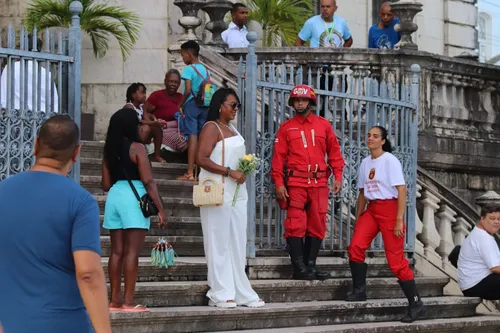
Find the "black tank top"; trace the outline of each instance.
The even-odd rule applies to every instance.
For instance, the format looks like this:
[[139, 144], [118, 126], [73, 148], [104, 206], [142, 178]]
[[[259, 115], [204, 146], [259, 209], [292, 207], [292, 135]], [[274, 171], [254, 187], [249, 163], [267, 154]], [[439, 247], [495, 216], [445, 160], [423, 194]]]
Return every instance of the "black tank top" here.
[[115, 175], [113, 175], [113, 183], [120, 180], [128, 180], [124, 173], [124, 168], [130, 180], [140, 180], [139, 171], [137, 165], [131, 161], [129, 152], [131, 147], [132, 141], [125, 140], [122, 146], [122, 149], [119, 155], [120, 159], [120, 163]]

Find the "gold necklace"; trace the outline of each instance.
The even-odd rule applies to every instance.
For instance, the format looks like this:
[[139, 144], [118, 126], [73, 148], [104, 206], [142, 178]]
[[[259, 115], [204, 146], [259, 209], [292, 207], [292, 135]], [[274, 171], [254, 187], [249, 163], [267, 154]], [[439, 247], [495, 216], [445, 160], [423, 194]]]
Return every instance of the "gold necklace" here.
[[217, 121], [218, 123], [223, 126], [230, 130], [233, 134], [234, 132], [231, 126], [225, 124], [218, 120]]

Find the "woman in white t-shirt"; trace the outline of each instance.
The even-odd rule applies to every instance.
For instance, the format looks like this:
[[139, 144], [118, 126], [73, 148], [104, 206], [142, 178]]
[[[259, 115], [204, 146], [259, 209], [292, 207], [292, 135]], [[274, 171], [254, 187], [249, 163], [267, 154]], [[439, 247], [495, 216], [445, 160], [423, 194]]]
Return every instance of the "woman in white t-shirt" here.
[[391, 154], [392, 148], [387, 136], [387, 130], [380, 126], [374, 126], [368, 131], [367, 144], [371, 154], [363, 160], [358, 170], [358, 182], [359, 194], [357, 204], [356, 226], [348, 251], [353, 282], [353, 291], [347, 295], [346, 301], [366, 301], [366, 278], [367, 264], [365, 263], [366, 251], [378, 233], [381, 232], [388, 264], [395, 275], [409, 302], [408, 314], [400, 321], [405, 322], [413, 322], [425, 313], [425, 307], [420, 298], [414, 279], [414, 275], [404, 254], [405, 228], [403, 218], [406, 206], [406, 187], [401, 163], [395, 156]]

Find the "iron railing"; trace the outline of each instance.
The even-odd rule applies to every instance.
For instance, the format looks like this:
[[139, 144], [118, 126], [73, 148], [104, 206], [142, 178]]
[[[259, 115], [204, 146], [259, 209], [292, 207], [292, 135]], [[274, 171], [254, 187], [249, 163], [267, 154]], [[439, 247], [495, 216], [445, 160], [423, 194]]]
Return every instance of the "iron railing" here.
[[[40, 38], [36, 28], [30, 33], [21, 26], [18, 31], [11, 25], [7, 28], [7, 41], [2, 41], [0, 36], [0, 57], [1, 69], [0, 92], [0, 181], [10, 176], [31, 168], [34, 162], [33, 150], [34, 140], [42, 123], [54, 114], [63, 113], [70, 115], [80, 127], [81, 109], [81, 32], [79, 15], [82, 11], [81, 2], [75, 1], [69, 6], [72, 13], [72, 26], [67, 31], [51, 32], [47, 29], [42, 33]], [[79, 160], [74, 165], [71, 172], [71, 177], [78, 182], [80, 177], [80, 166]]]
[[[405, 248], [410, 254], [414, 251], [415, 239], [416, 173], [417, 168], [419, 84], [420, 78], [420, 66], [413, 65], [399, 82], [381, 81], [374, 79], [366, 69], [353, 67], [346, 69], [327, 64], [320, 66], [286, 62], [258, 62], [253, 37], [249, 36], [250, 44], [245, 58], [240, 61], [240, 71], [246, 75], [239, 75], [239, 92], [244, 108], [239, 116], [238, 127], [247, 142], [247, 151], [256, 153], [263, 161], [258, 171], [254, 176], [247, 178], [249, 195], [247, 256], [254, 257], [256, 249], [274, 249], [283, 247], [283, 222], [285, 213], [276, 205], [274, 184], [270, 181], [271, 162], [275, 135], [281, 123], [295, 115], [287, 103], [290, 91], [294, 85], [304, 83], [314, 87], [318, 100], [315, 112], [330, 121], [339, 141], [345, 162], [342, 191], [336, 196], [330, 195], [330, 205], [324, 249], [344, 254], [352, 236], [358, 191], [357, 185], [358, 169], [362, 159], [369, 154], [365, 141], [369, 128], [377, 124], [386, 127], [394, 150], [393, 154], [401, 161], [408, 189], [407, 208], [405, 218], [407, 230]], [[380, 234], [372, 245], [372, 251], [384, 251]]]

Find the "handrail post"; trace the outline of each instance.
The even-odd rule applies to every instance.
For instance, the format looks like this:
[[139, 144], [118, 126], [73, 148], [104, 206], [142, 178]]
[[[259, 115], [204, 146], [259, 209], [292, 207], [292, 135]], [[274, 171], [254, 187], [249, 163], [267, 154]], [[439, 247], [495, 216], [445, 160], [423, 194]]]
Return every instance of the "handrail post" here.
[[[69, 33], [68, 47], [69, 55], [73, 58], [73, 62], [69, 63], [68, 88], [68, 113], [72, 118], [81, 130], [81, 59], [82, 37], [80, 22], [80, 15], [83, 11], [83, 6], [80, 1], [73, 1], [70, 5], [70, 10], [72, 14], [72, 24]], [[78, 156], [77, 160], [72, 169], [72, 177], [78, 184], [80, 181], [80, 156]]]
[[[246, 81], [244, 122], [243, 126], [244, 128], [246, 148], [247, 153], [256, 153], [257, 133], [257, 65], [258, 67], [255, 43], [257, 39], [257, 35], [254, 31], [247, 34], [247, 39], [250, 43], [248, 47], [248, 53], [246, 57]], [[256, 256], [255, 235], [256, 203], [255, 174], [251, 174], [247, 179], [248, 203], [247, 246], [247, 258], [253, 258]]]

